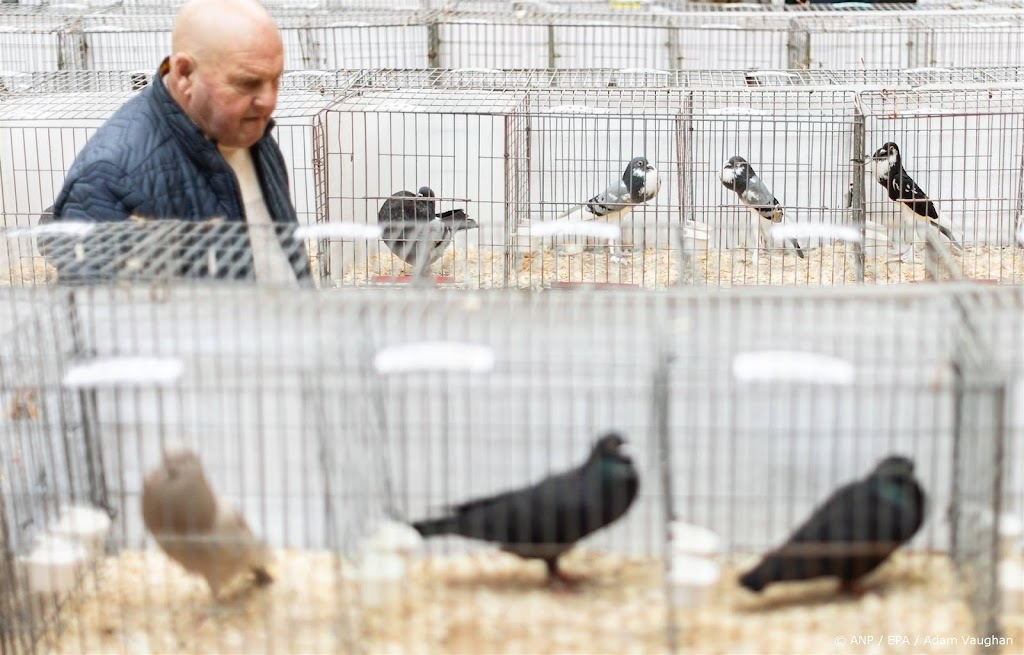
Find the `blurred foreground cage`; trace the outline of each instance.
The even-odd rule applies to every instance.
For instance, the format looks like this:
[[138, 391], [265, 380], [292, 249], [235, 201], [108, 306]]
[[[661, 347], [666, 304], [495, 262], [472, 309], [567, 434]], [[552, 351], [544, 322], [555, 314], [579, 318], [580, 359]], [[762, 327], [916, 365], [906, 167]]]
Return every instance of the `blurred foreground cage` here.
[[[590, 67], [674, 69], [831, 69], [1019, 65], [1024, 21], [1020, 11], [1012, 8], [865, 12], [695, 11], [668, 13], [611, 12], [607, 10], [561, 13], [509, 12], [504, 7], [494, 11], [414, 9], [288, 12], [278, 12], [287, 69], [359, 68], [579, 68]], [[5, 16], [10, 28], [0, 32], [0, 69], [17, 71], [150, 68], [168, 54], [172, 13], [128, 15], [100, 12], [79, 16], [15, 14]]]
[[[1011, 373], [1019, 386], [1024, 297], [1020, 288], [967, 285], [789, 290], [513, 294], [384, 289], [372, 294], [195, 284], [36, 290], [9, 290], [0, 300], [17, 318], [18, 338], [5, 338], [0, 394], [6, 407], [18, 387], [31, 386], [40, 398], [37, 415], [0, 421], [0, 429], [36, 449], [53, 439], [55, 451], [34, 464], [48, 479], [76, 482], [39, 489], [27, 458], [3, 457], [0, 484], [9, 534], [0, 556], [16, 569], [57, 508], [69, 502], [107, 503], [116, 515], [107, 552], [98, 556], [79, 586], [39, 605], [24, 576], [0, 600], [21, 599], [25, 621], [0, 623], [0, 640], [14, 652], [160, 652], [456, 650], [479, 652], [670, 652], [748, 650], [829, 650], [837, 634], [873, 634], [886, 624], [909, 632], [1023, 636], [1024, 616], [995, 613], [998, 517], [1005, 486], [1020, 485], [999, 475], [1013, 407], [1005, 402]], [[454, 538], [437, 540], [404, 562], [397, 580], [370, 576], [364, 548], [378, 518], [422, 519], [449, 505], [524, 484], [580, 463], [598, 433], [617, 428], [628, 438], [641, 479], [640, 496], [624, 518], [565, 556], [565, 569], [584, 578], [577, 595], [542, 592], [543, 568]], [[839, 601], [831, 583], [796, 585], [752, 595], [738, 589], [735, 577], [786, 536], [838, 484], [864, 476], [885, 454], [909, 455], [930, 498], [925, 524], [915, 539], [865, 583], [880, 593]], [[196, 448], [217, 491], [240, 509], [273, 549], [275, 584], [213, 607], [204, 585], [164, 558], [142, 531], [138, 504], [142, 476], [174, 441]], [[676, 575], [690, 555], [667, 535], [700, 528], [717, 534], [718, 546], [703, 554], [717, 578], [700, 583]], [[102, 476], [82, 477], [83, 461], [101, 462]], [[67, 412], [84, 392], [92, 401], [87, 413]], [[942, 653], [973, 650], [959, 642]], [[1002, 557], [1020, 559], [1020, 544]]]

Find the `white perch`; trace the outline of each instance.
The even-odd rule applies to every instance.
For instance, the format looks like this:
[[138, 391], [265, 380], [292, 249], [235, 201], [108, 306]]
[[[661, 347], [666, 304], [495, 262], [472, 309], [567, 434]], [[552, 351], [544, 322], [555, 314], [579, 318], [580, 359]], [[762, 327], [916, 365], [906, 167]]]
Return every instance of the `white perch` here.
[[87, 549], [78, 542], [51, 535], [45, 535], [38, 539], [36, 545], [30, 554], [19, 560], [24, 569], [30, 591], [37, 593], [66, 593], [73, 589], [88, 558]]
[[673, 554], [703, 557], [713, 557], [721, 551], [721, 541], [717, 533], [702, 527], [678, 521], [673, 521], [668, 526]]
[[1019, 614], [1024, 611], [1024, 567], [1018, 561], [1003, 561], [998, 566], [998, 579], [1002, 600], [1002, 610], [1007, 615]]
[[848, 226], [831, 225], [822, 223], [786, 223], [772, 226], [770, 232], [773, 240], [802, 239], [822, 239], [858, 243], [862, 241], [862, 234], [858, 229]]
[[691, 608], [699, 606], [707, 602], [714, 587], [721, 578], [720, 566], [715, 562], [705, 558], [682, 555], [673, 557], [668, 575], [673, 601], [677, 608]]
[[294, 232], [294, 237], [298, 239], [319, 239], [323, 238], [343, 240], [374, 240], [382, 237], [382, 229], [380, 225], [350, 222], [339, 222], [337, 223], [324, 223], [299, 226]]
[[64, 387], [73, 388], [147, 386], [151, 385], [168, 386], [180, 379], [184, 369], [184, 364], [180, 359], [161, 357], [100, 357], [75, 364], [66, 373], [63, 380]]
[[423, 341], [386, 347], [378, 351], [374, 358], [374, 368], [380, 374], [422, 372], [454, 372], [487, 373], [494, 369], [496, 358], [494, 350], [489, 347], [476, 344], [438, 341]]
[[101, 552], [111, 526], [111, 520], [107, 513], [99, 509], [82, 505], [65, 506], [61, 511], [57, 520], [50, 529], [51, 533], [62, 538], [79, 543], [85, 547], [89, 555], [95, 557]]
[[621, 234], [621, 229], [619, 225], [614, 223], [591, 221], [563, 220], [542, 222], [525, 222], [519, 226], [520, 235], [529, 238], [542, 238], [556, 236], [577, 236], [600, 239], [613, 240], [620, 238]]
[[836, 357], [817, 353], [800, 351], [768, 350], [739, 353], [733, 359], [733, 376], [741, 382], [802, 382], [825, 385], [851, 385], [854, 381], [854, 367], [850, 362]]
[[373, 524], [370, 528], [367, 535], [360, 543], [360, 550], [365, 553], [381, 553], [410, 554], [419, 550], [423, 543], [423, 538], [415, 529], [404, 523], [387, 520], [383, 520]]
[[60, 222], [50, 223], [24, 228], [17, 228], [6, 230], [4, 233], [7, 238], [11, 239], [16, 238], [46, 236], [51, 235], [83, 236], [95, 229], [95, 224], [90, 222], [74, 221], [58, 221]]
[[359, 601], [366, 606], [377, 607], [397, 601], [402, 597], [407, 570], [407, 564], [403, 556], [388, 552], [372, 552], [360, 554], [349, 577], [357, 583], [359, 590]]

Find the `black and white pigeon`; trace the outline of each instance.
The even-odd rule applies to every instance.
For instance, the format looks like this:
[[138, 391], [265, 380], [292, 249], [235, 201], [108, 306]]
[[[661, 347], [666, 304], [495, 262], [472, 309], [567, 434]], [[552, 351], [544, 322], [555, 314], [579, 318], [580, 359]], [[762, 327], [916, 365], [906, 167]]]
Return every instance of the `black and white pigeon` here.
[[[903, 167], [903, 162], [899, 147], [893, 142], [887, 142], [867, 159], [872, 173], [879, 184], [886, 188], [889, 198], [899, 204], [904, 223], [912, 225], [914, 221], [924, 222], [933, 226], [953, 244], [959, 249], [963, 249], [961, 244], [954, 234], [953, 225], [946, 219], [940, 217], [934, 204]], [[900, 254], [901, 258], [913, 249], [913, 243]]]
[[559, 557], [581, 539], [613, 522], [625, 514], [637, 496], [640, 478], [629, 455], [624, 451], [625, 439], [617, 432], [608, 432], [597, 441], [586, 461], [577, 468], [545, 478], [532, 486], [466, 502], [453, 507], [446, 516], [412, 523], [413, 527], [424, 537], [451, 534], [500, 544], [503, 550], [528, 559], [541, 559], [546, 563], [550, 583], [573, 581], [561, 572], [558, 565]]
[[433, 263], [439, 259], [457, 232], [478, 227], [477, 221], [469, 218], [463, 208], [436, 213], [436, 195], [431, 188], [424, 186], [419, 189], [417, 194], [407, 191], [398, 191], [383, 203], [378, 213], [378, 222], [382, 227], [382, 239], [392, 252], [404, 262], [413, 266], [413, 276], [422, 275]]
[[882, 563], [898, 548], [914, 536], [924, 521], [926, 494], [914, 476], [914, 463], [904, 456], [890, 456], [880, 462], [868, 476], [839, 488], [777, 549], [767, 554], [756, 567], [738, 578], [741, 585], [756, 593], [773, 582], [804, 580], [820, 577], [838, 577], [846, 590]]
[[[781, 223], [784, 218], [784, 210], [771, 191], [757, 175], [751, 165], [742, 156], [733, 156], [724, 165], [720, 173], [720, 180], [725, 187], [735, 192], [742, 203], [748, 207], [757, 220], [759, 240], [765, 248], [769, 241], [764, 231], [766, 223]], [[806, 258], [796, 238], [789, 240], [800, 258]]]
[[[645, 203], [655, 197], [660, 189], [660, 177], [655, 166], [644, 156], [637, 156], [630, 160], [620, 178], [614, 181], [603, 191], [595, 195], [586, 202], [572, 207], [558, 216], [555, 220], [590, 220], [599, 219], [620, 221], [639, 205]], [[624, 255], [613, 241], [613, 259], [620, 261]]]

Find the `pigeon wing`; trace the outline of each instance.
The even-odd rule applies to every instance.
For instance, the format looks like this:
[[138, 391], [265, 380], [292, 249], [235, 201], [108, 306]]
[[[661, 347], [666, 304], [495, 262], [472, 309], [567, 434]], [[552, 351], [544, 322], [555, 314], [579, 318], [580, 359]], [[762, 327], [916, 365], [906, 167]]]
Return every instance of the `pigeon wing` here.
[[740, 196], [742, 202], [758, 212], [762, 218], [779, 222], [782, 217], [781, 206], [779, 202], [765, 184], [755, 175], [748, 180], [746, 188]]
[[924, 216], [937, 221], [939, 217], [936, 208], [927, 195], [905, 171], [902, 171], [889, 179], [888, 190], [890, 199], [906, 204], [913, 211], [920, 216]]
[[597, 217], [603, 217], [622, 212], [633, 205], [629, 189], [621, 179], [615, 181], [602, 192], [589, 199], [585, 205], [585, 211]]

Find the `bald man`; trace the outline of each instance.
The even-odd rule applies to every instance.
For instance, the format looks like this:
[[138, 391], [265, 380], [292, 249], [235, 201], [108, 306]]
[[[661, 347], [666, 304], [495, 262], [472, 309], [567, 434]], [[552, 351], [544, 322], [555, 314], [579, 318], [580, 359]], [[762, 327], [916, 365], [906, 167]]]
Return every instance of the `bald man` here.
[[[174, 23], [171, 56], [164, 60], [151, 84], [117, 110], [87, 143], [73, 164], [53, 208], [54, 220], [121, 221], [128, 219], [183, 219], [189, 221], [225, 220], [210, 223], [204, 237], [216, 246], [212, 257], [210, 247], [175, 248], [177, 272], [187, 276], [254, 279], [292, 284], [310, 278], [309, 263], [304, 245], [290, 237], [298, 221], [290, 199], [285, 161], [271, 133], [280, 79], [284, 65], [283, 45], [275, 22], [262, 6], [251, 0], [191, 0], [182, 7]], [[237, 222], [245, 222], [242, 238], [226, 238], [239, 233]], [[86, 257], [98, 250], [86, 248]]]

